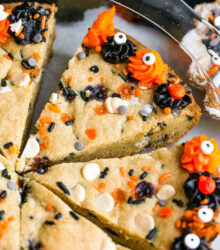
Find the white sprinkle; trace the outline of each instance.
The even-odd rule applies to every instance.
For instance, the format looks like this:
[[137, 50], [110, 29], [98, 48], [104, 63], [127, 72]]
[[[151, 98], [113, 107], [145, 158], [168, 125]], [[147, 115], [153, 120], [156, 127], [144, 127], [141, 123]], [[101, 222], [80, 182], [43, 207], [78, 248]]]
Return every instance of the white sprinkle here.
[[53, 104], [56, 103], [58, 100], [58, 94], [56, 93], [52, 93], [50, 100], [52, 104], [53, 102]]
[[9, 14], [8, 13], [4, 11], [4, 6], [2, 5], [0, 5], [0, 21], [5, 20], [8, 16]]
[[129, 106], [131, 106], [140, 105], [139, 100], [139, 98], [132, 95], [129, 102]]
[[155, 225], [153, 217], [151, 215], [144, 213], [139, 213], [141, 214], [137, 214], [134, 219], [136, 227], [142, 232], [146, 232], [146, 233], [153, 229]]
[[110, 212], [114, 207], [114, 201], [113, 197], [108, 193], [106, 192], [104, 193], [103, 193], [96, 197], [96, 206], [101, 210], [106, 212]]
[[12, 91], [10, 87], [6, 86], [5, 87], [1, 87], [0, 90], [0, 94], [5, 94], [3, 93], [11, 92]]
[[156, 195], [159, 200], [167, 200], [174, 196], [176, 192], [175, 193], [175, 188], [172, 186], [168, 184], [166, 184], [162, 185], [159, 189], [159, 190]]
[[23, 152], [24, 156], [28, 158], [32, 158], [36, 156], [40, 151], [40, 147], [38, 141], [34, 138], [30, 138], [27, 143]]
[[24, 87], [28, 86], [30, 82], [30, 78], [29, 74], [27, 74], [25, 73], [22, 80], [20, 81], [19, 86]]
[[94, 163], [90, 163], [88, 164], [83, 167], [82, 174], [85, 179], [89, 181], [93, 181], [94, 180], [99, 176], [100, 172], [100, 168], [98, 164]]
[[10, 24], [10, 29], [11, 31], [16, 33], [19, 32], [20, 29], [22, 25], [22, 21], [20, 18], [19, 21], [15, 23]]
[[0, 161], [0, 171], [4, 170], [5, 168], [5, 167]]
[[71, 195], [73, 199], [76, 203], [80, 203], [84, 201], [85, 197], [85, 189], [82, 185], [78, 184], [72, 189], [72, 195]]

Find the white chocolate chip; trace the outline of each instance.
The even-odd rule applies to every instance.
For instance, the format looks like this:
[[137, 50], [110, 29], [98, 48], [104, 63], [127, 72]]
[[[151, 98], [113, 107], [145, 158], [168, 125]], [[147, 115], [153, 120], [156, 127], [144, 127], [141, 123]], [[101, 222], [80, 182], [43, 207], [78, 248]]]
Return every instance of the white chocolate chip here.
[[120, 99], [122, 98], [116, 97], [108, 97], [105, 102], [105, 106], [106, 108], [109, 113], [117, 113], [119, 112], [118, 109], [120, 106], [124, 106], [127, 107], [128, 105], [128, 101], [124, 100]]
[[116, 250], [116, 246], [111, 240], [107, 238], [104, 242], [102, 247], [101, 250]]
[[22, 25], [22, 21], [20, 18], [19, 21], [15, 23], [10, 24], [10, 30], [13, 32], [17, 32], [15, 33], [19, 32], [20, 29]]
[[0, 90], [0, 94], [5, 94], [3, 93], [11, 92], [12, 91], [10, 87], [6, 86], [5, 87], [1, 87]]
[[0, 161], [0, 171], [4, 170], [5, 168], [5, 167]]
[[24, 156], [28, 158], [32, 158], [36, 156], [40, 151], [40, 147], [38, 141], [34, 138], [30, 138], [27, 143], [23, 152]]
[[98, 164], [94, 163], [90, 163], [88, 164], [83, 167], [82, 174], [85, 179], [89, 181], [93, 181], [94, 180], [99, 176], [100, 172], [100, 168]]
[[144, 104], [142, 108], [148, 115], [152, 113], [153, 111], [153, 106], [149, 103], [145, 103], [147, 104]]
[[52, 93], [51, 98], [50, 99], [51, 103], [55, 104], [58, 100], [58, 94], [56, 93]]
[[110, 212], [114, 207], [114, 201], [113, 197], [108, 193], [106, 192], [104, 193], [103, 193], [96, 197], [96, 206], [101, 210], [106, 212]]
[[24, 87], [29, 85], [30, 81], [30, 77], [29, 74], [25, 74], [27, 73], [23, 74], [22, 75], [22, 76], [18, 84], [20, 84], [18, 85]]
[[217, 16], [214, 20], [214, 25], [218, 28], [220, 28], [220, 16]]
[[80, 203], [84, 201], [85, 197], [85, 189], [82, 185], [78, 184], [72, 189], [72, 195], [71, 195], [73, 199], [76, 203]]
[[175, 188], [172, 186], [168, 184], [166, 184], [162, 185], [159, 189], [159, 190], [156, 195], [159, 200], [167, 200], [174, 196], [175, 194]]
[[8, 16], [9, 14], [8, 13], [4, 11], [4, 6], [2, 5], [0, 5], [0, 21], [5, 20]]
[[152, 216], [148, 214], [142, 213], [143, 214], [138, 214], [136, 215], [134, 221], [135, 219], [135, 224], [138, 230], [140, 230], [142, 232], [148, 232], [152, 230], [155, 226], [154, 220]]

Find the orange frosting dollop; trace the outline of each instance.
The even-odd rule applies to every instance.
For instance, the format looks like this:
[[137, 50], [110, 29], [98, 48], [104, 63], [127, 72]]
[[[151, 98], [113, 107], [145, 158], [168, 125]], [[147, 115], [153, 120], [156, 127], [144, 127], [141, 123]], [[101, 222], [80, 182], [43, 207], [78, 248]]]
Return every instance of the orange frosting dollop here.
[[96, 48], [100, 46], [105, 42], [107, 41], [107, 37], [109, 36], [113, 36], [115, 32], [114, 31], [114, 27], [113, 18], [115, 14], [116, 10], [114, 6], [112, 8], [106, 11], [103, 11], [100, 15], [99, 13], [98, 17], [95, 21], [92, 26], [89, 30], [86, 36], [83, 38], [82, 43], [83, 44], [90, 48]]
[[[7, 40], [7, 37], [10, 37], [9, 33], [8, 33], [10, 22], [7, 17], [6, 19], [5, 19], [1, 21], [0, 22], [0, 44], [4, 44]], [[7, 12], [9, 14], [11, 14], [11, 9], [6, 10], [4, 11]]]
[[[168, 69], [168, 65], [164, 63], [159, 53], [153, 50], [147, 50], [141, 51], [143, 50], [138, 50], [135, 56], [130, 58], [130, 62], [128, 65], [128, 69], [132, 74], [131, 76], [136, 79], [140, 81], [138, 85], [149, 88], [153, 88], [158, 84], [165, 83], [166, 81], [166, 77]], [[148, 65], [144, 63], [143, 58], [143, 56], [147, 53], [152, 53], [155, 57], [155, 61], [152, 65]]]
[[[195, 137], [190, 141], [186, 142], [184, 148], [184, 152], [181, 158], [182, 167], [191, 173], [196, 172], [204, 172], [206, 171], [213, 174], [217, 172], [218, 170], [218, 165], [220, 165], [220, 150], [217, 143], [213, 138], [209, 139], [204, 135], [199, 136], [201, 137]], [[210, 154], [206, 154], [202, 151], [201, 146], [202, 142], [205, 142], [203, 141], [208, 141], [213, 144], [214, 148], [212, 152]]]

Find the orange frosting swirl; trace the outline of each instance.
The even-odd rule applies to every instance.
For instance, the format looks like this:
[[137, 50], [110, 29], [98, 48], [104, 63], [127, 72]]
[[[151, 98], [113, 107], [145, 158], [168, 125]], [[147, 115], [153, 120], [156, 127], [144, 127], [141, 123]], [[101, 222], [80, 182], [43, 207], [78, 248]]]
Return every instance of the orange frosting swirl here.
[[[10, 22], [7, 18], [1, 21], [0, 22], [0, 44], [4, 44], [6, 41], [8, 36], [9, 38], [10, 36], [8, 32], [9, 27], [10, 23]], [[11, 9], [7, 9], [9, 10], [6, 10], [4, 11], [10, 14], [11, 14]]]
[[92, 26], [89, 30], [86, 36], [83, 38], [82, 43], [83, 44], [90, 48], [96, 48], [100, 46], [105, 42], [107, 41], [107, 37], [109, 36], [113, 36], [115, 32], [114, 31], [114, 26], [113, 19], [116, 10], [114, 6], [112, 8], [106, 11], [103, 11], [102, 13], [98, 15], [98, 17], [95, 21]]
[[[140, 81], [138, 85], [149, 88], [153, 88], [158, 84], [165, 83], [166, 81], [166, 74], [168, 70], [168, 65], [164, 63], [159, 53], [153, 50], [143, 50], [145, 51], [138, 50], [136, 54], [136, 56], [129, 58], [130, 62], [128, 65], [128, 69], [132, 74], [131, 76], [136, 79]], [[147, 53], [152, 53], [155, 57], [155, 61], [152, 65], [148, 65], [143, 62], [143, 56]]]
[[[184, 148], [184, 152], [181, 158], [182, 167], [191, 173], [196, 172], [204, 172], [206, 171], [213, 174], [217, 172], [218, 172], [218, 165], [220, 165], [220, 150], [216, 141], [212, 138], [213, 139], [209, 139], [204, 135], [199, 136], [201, 137], [195, 137], [190, 141], [186, 142]], [[214, 147], [214, 150], [209, 154], [205, 154], [201, 149], [201, 143], [205, 141], [208, 141], [212, 143]]]

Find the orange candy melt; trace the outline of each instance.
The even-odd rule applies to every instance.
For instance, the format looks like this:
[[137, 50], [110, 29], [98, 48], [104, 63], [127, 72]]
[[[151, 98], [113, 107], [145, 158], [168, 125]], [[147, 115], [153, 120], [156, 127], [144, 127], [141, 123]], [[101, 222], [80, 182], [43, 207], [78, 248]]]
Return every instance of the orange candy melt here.
[[174, 211], [170, 208], [168, 207], [164, 207], [160, 209], [158, 215], [163, 218], [168, 218], [172, 216], [173, 212]]
[[[140, 81], [139, 84], [140, 86], [149, 88], [153, 88], [158, 84], [165, 82], [168, 69], [168, 65], [163, 63], [163, 61], [159, 53], [153, 50], [143, 50], [145, 51], [138, 50], [135, 56], [130, 58], [130, 62], [128, 65], [128, 71], [132, 73], [132, 77]], [[143, 56], [147, 53], [152, 53], [155, 57], [155, 61], [152, 65], [148, 65], [143, 62]]]
[[112, 194], [113, 197], [115, 201], [115, 204], [118, 204], [123, 202], [126, 201], [126, 191], [122, 190], [124, 189], [119, 188], [115, 188]]
[[[112, 8], [106, 11], [104, 11], [100, 14], [98, 16], [95, 22], [94, 22], [92, 26], [89, 30], [86, 36], [83, 38], [82, 43], [88, 47], [91, 48], [100, 48], [100, 47], [103, 43], [107, 41], [107, 37], [109, 36], [113, 36], [114, 34], [114, 27], [113, 18], [115, 14], [115, 7], [112, 7]], [[98, 52], [102, 51], [99, 49], [97, 49]]]
[[161, 184], [166, 180], [172, 177], [173, 176], [172, 172], [168, 172], [163, 174], [158, 178], [158, 183]]
[[96, 130], [94, 129], [87, 129], [86, 128], [85, 133], [88, 137], [88, 138], [92, 140], [96, 139]]
[[[202, 172], [206, 171], [210, 173], [215, 173], [217, 170], [219, 164], [220, 166], [220, 150], [217, 143], [212, 137], [212, 139], [208, 139], [205, 135], [201, 135], [200, 137], [195, 137], [190, 141], [186, 142], [184, 148], [184, 152], [181, 158], [182, 167], [191, 173], [196, 172]], [[213, 153], [209, 154], [204, 154], [201, 149], [201, 143], [204, 141], [208, 141], [212, 143], [214, 147]]]

